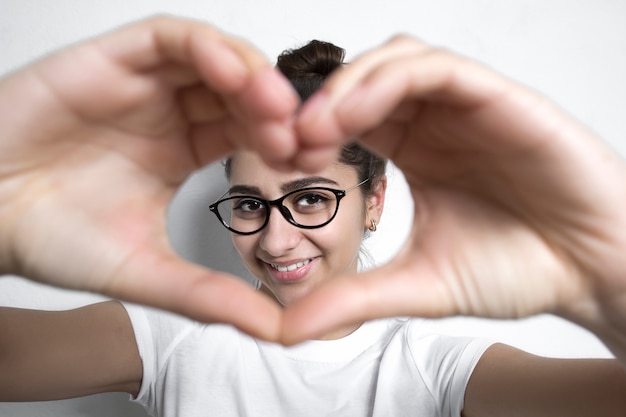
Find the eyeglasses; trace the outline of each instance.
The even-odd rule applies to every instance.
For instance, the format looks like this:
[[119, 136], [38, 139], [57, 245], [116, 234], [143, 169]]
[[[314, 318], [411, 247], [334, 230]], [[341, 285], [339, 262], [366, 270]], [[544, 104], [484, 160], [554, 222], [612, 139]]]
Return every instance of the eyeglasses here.
[[243, 195], [224, 198], [210, 205], [209, 208], [227, 229], [234, 233], [242, 235], [250, 235], [258, 232], [264, 228], [269, 222], [271, 207], [275, 206], [286, 220], [294, 226], [305, 229], [311, 229], [320, 228], [330, 223], [335, 217], [338, 211], [340, 201], [350, 191], [357, 188], [367, 182], [370, 178], [363, 181], [345, 190], [340, 190], [324, 187], [308, 187], [292, 191], [277, 199], [270, 201], [254, 196]]

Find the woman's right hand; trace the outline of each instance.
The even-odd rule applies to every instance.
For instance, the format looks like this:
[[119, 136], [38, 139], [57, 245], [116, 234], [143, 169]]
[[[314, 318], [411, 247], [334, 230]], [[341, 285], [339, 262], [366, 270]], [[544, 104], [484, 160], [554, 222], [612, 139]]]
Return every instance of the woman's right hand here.
[[286, 165], [298, 148], [291, 122], [299, 101], [288, 82], [251, 45], [202, 23], [167, 17], [160, 17], [142, 21], [52, 55], [0, 81], [0, 273], [18, 275], [57, 286], [99, 292], [112, 297], [167, 309], [207, 322], [228, 322], [258, 337], [274, 340], [280, 331], [280, 310], [273, 302], [235, 278], [185, 262], [170, 248], [165, 225], [167, 205], [183, 181], [195, 170], [240, 148], [257, 150], [267, 162]]

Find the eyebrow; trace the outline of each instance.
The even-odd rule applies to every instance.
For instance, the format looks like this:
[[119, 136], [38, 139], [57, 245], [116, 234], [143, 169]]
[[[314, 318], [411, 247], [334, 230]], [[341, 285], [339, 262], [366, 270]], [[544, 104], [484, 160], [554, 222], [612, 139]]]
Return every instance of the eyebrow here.
[[[337, 182], [328, 178], [316, 176], [299, 179], [285, 183], [286, 184], [281, 185], [281, 191], [285, 193], [312, 186], [321, 184], [339, 186]], [[256, 186], [240, 185], [234, 185], [228, 190], [228, 194], [235, 194], [246, 195], [261, 196], [262, 194], [260, 189]]]

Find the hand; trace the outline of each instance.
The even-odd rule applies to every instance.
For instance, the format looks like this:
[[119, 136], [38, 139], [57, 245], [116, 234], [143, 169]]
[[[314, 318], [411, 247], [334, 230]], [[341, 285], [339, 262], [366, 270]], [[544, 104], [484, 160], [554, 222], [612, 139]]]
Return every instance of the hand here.
[[184, 262], [172, 251], [167, 238], [165, 220], [168, 203], [187, 176], [193, 171], [241, 147], [256, 150], [270, 163], [287, 164], [297, 149], [291, 121], [299, 101], [290, 86], [252, 46], [201, 23], [161, 17], [141, 22], [53, 55], [0, 81], [0, 273], [16, 274], [58, 286], [99, 292], [113, 297], [168, 309], [205, 321], [229, 322], [256, 336], [271, 340], [279, 333], [280, 311], [275, 304], [237, 279]]
[[516, 318], [543, 312], [557, 313], [596, 330], [612, 321], [624, 326], [626, 310], [626, 256], [626, 214], [626, 170], [624, 162], [594, 136], [542, 98], [472, 62], [405, 37], [400, 37], [362, 56], [334, 76], [303, 108], [296, 126], [304, 141], [329, 144], [355, 136], [370, 148], [390, 158], [404, 172], [415, 202], [415, 217], [410, 236], [398, 255], [388, 264], [371, 272], [332, 281], [286, 310], [284, 320], [284, 342], [291, 343], [349, 324], [378, 317], [399, 315], [437, 317], [456, 315], [471, 315], [496, 318]]

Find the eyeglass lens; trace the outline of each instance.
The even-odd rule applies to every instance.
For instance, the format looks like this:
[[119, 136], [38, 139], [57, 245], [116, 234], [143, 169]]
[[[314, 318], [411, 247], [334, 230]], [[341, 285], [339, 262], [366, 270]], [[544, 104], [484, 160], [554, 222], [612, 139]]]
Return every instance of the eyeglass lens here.
[[[337, 197], [332, 191], [321, 188], [310, 188], [303, 190], [299, 190], [285, 195], [282, 200], [281, 214], [288, 218], [290, 214], [294, 222], [302, 226], [313, 227], [325, 224], [333, 217], [337, 209], [338, 203]], [[270, 208], [265, 200], [250, 196], [235, 196], [223, 200], [218, 204], [217, 209], [222, 220], [231, 228], [239, 232], [248, 233], [256, 231], [263, 227], [267, 221]], [[287, 209], [288, 213], [283, 212]]]

